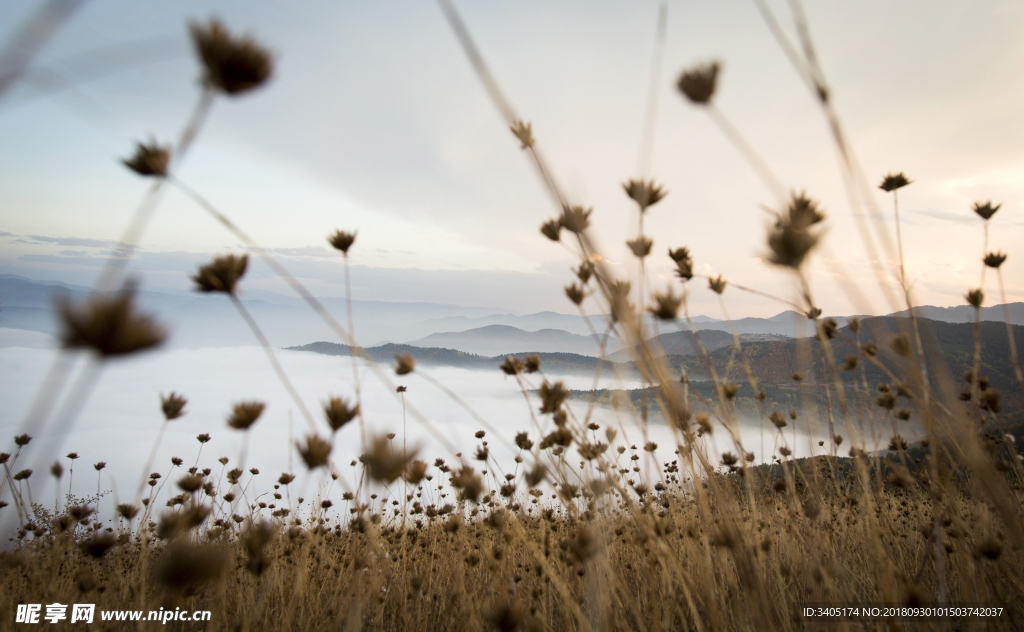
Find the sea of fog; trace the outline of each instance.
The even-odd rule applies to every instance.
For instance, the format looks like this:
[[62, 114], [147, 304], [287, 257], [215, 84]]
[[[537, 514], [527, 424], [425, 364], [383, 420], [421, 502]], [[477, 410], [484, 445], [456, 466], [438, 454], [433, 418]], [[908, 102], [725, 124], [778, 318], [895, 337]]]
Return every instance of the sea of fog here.
[[[293, 444], [310, 429], [273, 371], [263, 350], [258, 347], [179, 349], [153, 352], [109, 362], [101, 369], [87, 354], [61, 355], [46, 335], [0, 328], [0, 451], [14, 452], [13, 437], [27, 430], [34, 438], [13, 469], [32, 467], [31, 490], [34, 500], [52, 506], [56, 495], [48, 468], [58, 455], [65, 468], [62, 487], [65, 494], [70, 480], [68, 452], [80, 454], [74, 466], [73, 491], [79, 497], [109, 489], [102, 506], [131, 501], [146, 474], [145, 465], [162, 425], [167, 424], [152, 471], [168, 474], [172, 455], [184, 459], [184, 465], [221, 471], [220, 457], [229, 457], [229, 466], [260, 469], [249, 492], [268, 493], [282, 471], [297, 474], [292, 493], [312, 496], [324, 480], [322, 474], [310, 478]], [[504, 375], [497, 367], [488, 371], [441, 367], [420, 367], [411, 375], [397, 377], [388, 366], [384, 382], [364, 365], [359, 370], [366, 434], [396, 433], [396, 450], [403, 439], [431, 464], [437, 456], [456, 464], [455, 451], [462, 451], [469, 460], [479, 443], [473, 434], [486, 428], [465, 408], [469, 407], [491, 427], [485, 439], [506, 473], [514, 468], [512, 440], [517, 432], [529, 430], [532, 440], [540, 439], [529, 410], [538, 411], [536, 396], [528, 405], [515, 379]], [[308, 408], [313, 412], [319, 433], [328, 434], [320, 404], [331, 396], [353, 397], [355, 385], [351, 358], [278, 350], [275, 354]], [[676, 442], [665, 424], [650, 423], [646, 436], [628, 413], [598, 406], [590, 418], [603, 427], [610, 424], [620, 432], [615, 444], [642, 448], [647, 439], [660, 445], [656, 455], [660, 462], [673, 460]], [[95, 377], [96, 381], [67, 432], [55, 433], [54, 428], [66, 403], [42, 385], [59, 362], [71, 367], [65, 393]], [[356, 474], [350, 462], [360, 454], [360, 427], [354, 420], [335, 435], [332, 460], [343, 480], [333, 486], [336, 496], [346, 480], [350, 486]], [[254, 398], [267, 403], [266, 411], [252, 428], [244, 464], [240, 463], [244, 433], [229, 428], [224, 422], [233, 403]], [[761, 461], [771, 458], [776, 438], [756, 419], [741, 424], [742, 444]], [[163, 421], [159, 396], [174, 391], [187, 397], [186, 415], [170, 422]], [[786, 441], [798, 457], [821, 452], [816, 437], [787, 428]], [[29, 409], [43, 401], [55, 411], [46, 429], [22, 427]], [[721, 428], [707, 439], [711, 455], [736, 449]], [[590, 389], [593, 378], [578, 376], [552, 376], [573, 389]], [[637, 381], [602, 380], [600, 388], [638, 388]], [[394, 391], [395, 384], [405, 385], [408, 410], [403, 424], [403, 403]], [[571, 409], [580, 419], [587, 413], [587, 403], [574, 401]], [[449, 388], [466, 407], [429, 381], [425, 375]], [[432, 432], [410, 414], [413, 408], [431, 423]], [[208, 432], [213, 438], [202, 447], [195, 437]], [[537, 418], [546, 432], [552, 428], [550, 418]], [[655, 467], [641, 449], [643, 468]], [[98, 474], [93, 465], [101, 460], [108, 465]], [[177, 492], [169, 482], [162, 496]], [[626, 467], [628, 451], [620, 461]]]

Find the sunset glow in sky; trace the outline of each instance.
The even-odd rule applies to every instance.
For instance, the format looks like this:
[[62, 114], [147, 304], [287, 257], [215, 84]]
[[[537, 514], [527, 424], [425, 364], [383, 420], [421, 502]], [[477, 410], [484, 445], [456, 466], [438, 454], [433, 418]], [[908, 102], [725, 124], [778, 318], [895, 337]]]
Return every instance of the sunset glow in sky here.
[[[98, 0], [84, 3], [0, 102], [0, 272], [89, 285], [149, 184], [118, 163], [140, 139], [174, 140], [198, 96], [198, 70], [187, 35], [187, 21], [217, 16], [233, 29], [251, 34], [275, 52], [278, 61], [271, 84], [239, 99], [219, 99], [178, 175], [226, 212], [320, 294], [342, 294], [340, 267], [324, 236], [338, 228], [359, 231], [352, 255], [357, 299], [448, 302], [517, 311], [575, 311], [560, 289], [571, 280], [572, 254], [539, 234], [540, 223], [557, 213], [538, 176], [483, 90], [436, 3], [407, 1], [274, 3], [263, 0], [135, 2]], [[918, 304], [962, 305], [964, 293], [979, 283], [983, 237], [981, 221], [969, 210], [975, 201], [1003, 203], [990, 225], [990, 249], [1010, 253], [1003, 270], [1010, 301], [1024, 300], [1024, 37], [1024, 4], [1017, 1], [866, 0], [849, 4], [808, 0], [805, 7], [835, 103], [869, 181], [902, 170], [915, 182], [899, 192], [907, 269]], [[655, 243], [649, 266], [654, 289], [673, 282], [667, 248], [688, 245], [700, 271], [793, 299], [793, 278], [761, 261], [774, 197], [706, 113], [684, 101], [674, 87], [680, 69], [714, 58], [724, 64], [715, 103], [788, 187], [820, 200], [828, 215], [826, 241], [811, 263], [812, 288], [827, 314], [886, 313], [853, 219], [863, 208], [850, 208], [825, 118], [750, 0], [669, 2], [666, 44], [658, 82], [657, 115], [649, 175], [665, 185], [670, 195], [647, 213], [646, 228]], [[652, 64], [659, 3], [580, 0], [555, 3], [529, 0], [513, 3], [455, 2], [504, 92], [532, 130], [561, 185], [575, 201], [595, 208], [592, 221], [608, 262], [625, 278], [636, 278], [636, 263], [623, 243], [636, 233], [636, 212], [620, 183], [638, 175], [638, 150]], [[241, 245], [179, 192], [167, 194], [143, 239], [137, 266], [147, 287], [184, 289], [197, 262]], [[758, 297], [727, 290], [724, 298], [731, 317], [772, 315], [786, 308]], [[4, 42], [39, 3], [13, 0], [0, 4], [0, 42]], [[721, 318], [721, 306], [702, 281], [691, 283], [691, 311]], [[831, 274], [838, 264], [859, 284], [868, 301], [855, 305]], [[790, 35], [793, 31], [787, 2], [768, 2]], [[877, 190], [877, 202], [891, 223], [892, 199]], [[251, 285], [284, 289], [258, 270]]]

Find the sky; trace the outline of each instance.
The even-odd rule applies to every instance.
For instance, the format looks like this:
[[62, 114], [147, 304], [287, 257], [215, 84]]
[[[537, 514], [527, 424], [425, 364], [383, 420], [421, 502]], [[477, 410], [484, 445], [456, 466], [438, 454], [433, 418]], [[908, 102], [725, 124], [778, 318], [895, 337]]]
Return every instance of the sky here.
[[[318, 293], [337, 297], [343, 292], [341, 263], [323, 238], [337, 228], [359, 231], [351, 257], [357, 299], [445, 302], [517, 312], [574, 311], [560, 289], [572, 280], [573, 253], [539, 235], [538, 225], [557, 213], [538, 176], [482, 88], [436, 3], [396, 0], [385, 2], [153, 1], [87, 0], [34, 60], [21, 80], [0, 97], [0, 272], [90, 285], [149, 184], [119, 164], [139, 139], [176, 139], [198, 96], [198, 70], [187, 35], [187, 22], [218, 16], [233, 30], [250, 34], [273, 51], [276, 61], [272, 82], [250, 95], [218, 100], [178, 175], [241, 225]], [[1014, 1], [876, 0], [846, 3], [806, 1], [807, 14], [836, 107], [869, 182], [901, 170], [915, 182], [899, 192], [906, 266], [917, 304], [957, 305], [980, 278], [983, 224], [969, 209], [976, 200], [1004, 204], [990, 225], [990, 249], [1010, 253], [1003, 270], [1009, 301], [1024, 300], [1024, 264], [1016, 257], [1024, 238], [1024, 129], [1018, 121], [1024, 105], [1024, 5]], [[657, 118], [648, 174], [670, 191], [644, 220], [655, 243], [648, 269], [654, 289], [673, 283], [666, 249], [688, 245], [700, 271], [788, 299], [796, 296], [792, 276], [763, 262], [772, 195], [706, 113], [684, 101], [673, 87], [681, 68], [716, 58], [724, 65], [714, 102], [787, 187], [819, 200], [828, 215], [825, 240], [808, 269], [816, 302], [829, 314], [888, 313], [901, 307], [882, 300], [853, 217], [866, 211], [849, 205], [825, 119], [750, 0], [667, 2], [666, 44], [657, 80]], [[455, 3], [503, 91], [533, 132], [558, 181], [574, 202], [593, 207], [594, 235], [612, 271], [634, 280], [639, 270], [623, 243], [637, 233], [637, 214], [620, 183], [639, 175], [638, 156], [655, 46], [658, 1], [523, 1], [514, 3]], [[183, 195], [169, 192], [142, 239], [135, 269], [147, 287], [186, 289], [197, 261], [242, 247]], [[691, 312], [716, 317], [772, 316], [785, 305], [730, 289], [719, 299], [698, 279], [690, 285]], [[39, 3], [13, 0], [0, 4], [1, 44]], [[794, 33], [786, 2], [769, 1], [787, 33]], [[840, 265], [864, 298], [854, 300], [834, 275]], [[256, 288], [286, 291], [266, 275], [249, 281]], [[878, 190], [875, 198], [891, 226], [892, 201]], [[997, 295], [991, 274], [986, 290]]]

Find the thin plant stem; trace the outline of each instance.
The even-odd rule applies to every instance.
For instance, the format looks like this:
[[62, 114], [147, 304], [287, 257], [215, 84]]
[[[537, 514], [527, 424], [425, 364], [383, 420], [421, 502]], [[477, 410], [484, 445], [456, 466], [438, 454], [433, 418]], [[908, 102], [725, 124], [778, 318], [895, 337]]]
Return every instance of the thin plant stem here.
[[275, 373], [293, 401], [296, 405], [314, 433], [318, 430], [313, 417], [280, 364], [269, 342], [255, 320], [235, 294], [232, 292], [227, 295], [259, 342], [267, 357]]

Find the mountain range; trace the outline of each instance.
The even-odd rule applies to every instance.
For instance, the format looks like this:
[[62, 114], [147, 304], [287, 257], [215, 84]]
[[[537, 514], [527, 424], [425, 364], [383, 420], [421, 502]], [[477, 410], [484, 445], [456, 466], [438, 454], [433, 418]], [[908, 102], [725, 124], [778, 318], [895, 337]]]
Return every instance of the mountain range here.
[[[408, 344], [422, 348], [448, 348], [486, 357], [531, 351], [599, 356], [600, 346], [591, 326], [602, 332], [603, 316], [594, 315], [589, 322], [580, 315], [546, 312], [518, 315], [491, 308], [420, 302], [354, 301], [352, 307], [356, 336], [367, 348], [387, 343]], [[230, 302], [222, 296], [141, 287], [138, 296], [141, 308], [152, 313], [171, 330], [170, 347], [222, 347], [254, 344], [256, 340]], [[51, 281], [39, 281], [13, 275], [0, 275], [0, 328], [57, 335], [59, 323], [54, 305], [57, 296], [82, 301], [92, 292], [86, 287]], [[337, 340], [332, 331], [299, 298], [262, 290], [247, 289], [240, 297], [274, 347], [299, 346], [312, 340]], [[691, 320], [707, 350], [733, 345], [731, 331], [739, 335], [744, 343], [810, 335], [809, 320], [793, 310], [768, 318], [743, 318], [729, 322], [704, 316], [693, 316]], [[696, 343], [691, 331], [664, 332], [656, 341], [666, 354], [691, 354]], [[947, 308], [925, 306], [915, 309], [919, 315], [938, 321], [969, 322], [974, 318], [972, 308], [966, 306]], [[342, 323], [347, 323], [345, 300], [338, 297], [323, 297], [318, 300]], [[613, 336], [608, 338], [605, 349], [609, 361], [627, 361], [630, 355]], [[1024, 302], [1007, 305], [1013, 324], [1024, 324]], [[983, 309], [983, 320], [1002, 321], [1002, 305]], [[16, 346], [25, 336], [4, 335], [0, 344]], [[836, 318], [845, 325], [847, 318]]]

